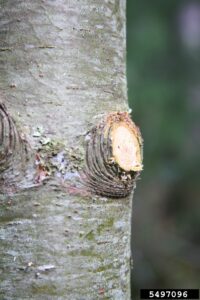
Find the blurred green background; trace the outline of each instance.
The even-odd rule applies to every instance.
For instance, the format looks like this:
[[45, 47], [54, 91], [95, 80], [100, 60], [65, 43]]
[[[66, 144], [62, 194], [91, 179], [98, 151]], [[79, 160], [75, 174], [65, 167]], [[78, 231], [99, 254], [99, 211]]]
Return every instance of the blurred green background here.
[[134, 121], [140, 126], [144, 140], [144, 170], [141, 176], [142, 180], [138, 182], [134, 199], [132, 233], [132, 242], [134, 269], [132, 273], [132, 281], [133, 299], [139, 299], [139, 288], [200, 288], [200, 1], [168, 0], [128, 0], [127, 7], [127, 65], [129, 96], [129, 101]]

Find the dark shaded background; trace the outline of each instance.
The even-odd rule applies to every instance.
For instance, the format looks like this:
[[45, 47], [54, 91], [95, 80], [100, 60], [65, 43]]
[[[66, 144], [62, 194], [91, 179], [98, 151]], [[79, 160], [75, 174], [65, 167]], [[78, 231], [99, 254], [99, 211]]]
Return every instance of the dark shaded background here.
[[140, 127], [145, 141], [144, 154], [144, 170], [141, 176], [142, 180], [138, 184], [134, 199], [133, 218], [133, 230], [132, 244], [134, 264], [132, 279], [133, 299], [139, 299], [139, 288], [200, 288], [200, 164], [200, 1], [168, 0], [128, 0], [127, 11], [128, 22], [127, 26], [128, 52], [128, 81], [130, 106], [133, 110], [133, 118]]

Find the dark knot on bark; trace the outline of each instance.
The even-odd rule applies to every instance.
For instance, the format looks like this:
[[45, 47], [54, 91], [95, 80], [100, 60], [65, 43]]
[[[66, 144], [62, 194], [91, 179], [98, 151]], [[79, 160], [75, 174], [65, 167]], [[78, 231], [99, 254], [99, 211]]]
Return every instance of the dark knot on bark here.
[[135, 186], [135, 182], [142, 169], [142, 140], [140, 132], [138, 128], [130, 118], [128, 112], [115, 112], [108, 115], [96, 126], [91, 129], [88, 136], [86, 148], [86, 164], [85, 171], [86, 183], [90, 191], [96, 194], [108, 197], [119, 198], [125, 197], [130, 194]]
[[26, 148], [25, 144], [20, 135], [12, 118], [9, 114], [4, 104], [0, 102], [0, 179], [4, 178], [8, 174], [10, 178], [14, 178], [19, 176], [19, 170], [25, 157]]

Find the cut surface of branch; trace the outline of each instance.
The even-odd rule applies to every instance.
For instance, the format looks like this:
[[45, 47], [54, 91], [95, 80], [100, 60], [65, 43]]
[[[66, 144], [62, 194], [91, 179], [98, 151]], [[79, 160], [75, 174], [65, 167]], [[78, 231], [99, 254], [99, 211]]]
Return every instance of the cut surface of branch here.
[[126, 123], [122, 122], [113, 128], [111, 135], [112, 142], [113, 156], [118, 165], [124, 170], [127, 171], [141, 171], [142, 169], [142, 161], [141, 146], [139, 141], [137, 129], [136, 128], [132, 126], [132, 127], [127, 126]]
[[87, 144], [86, 155], [86, 172], [87, 183], [91, 191], [100, 195], [117, 198], [125, 197], [131, 193], [135, 185], [135, 181], [142, 168], [142, 140], [140, 132], [136, 125], [131, 120], [127, 112], [115, 112], [110, 114], [91, 130], [89, 140]]

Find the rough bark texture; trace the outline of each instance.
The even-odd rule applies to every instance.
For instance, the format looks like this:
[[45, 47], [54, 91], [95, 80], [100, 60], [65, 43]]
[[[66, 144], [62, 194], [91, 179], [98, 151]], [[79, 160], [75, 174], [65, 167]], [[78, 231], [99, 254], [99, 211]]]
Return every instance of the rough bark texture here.
[[[120, 199], [112, 199], [88, 194], [79, 184], [79, 171], [84, 163], [85, 149], [84, 141], [86, 132], [96, 123], [100, 115], [119, 110], [125, 112], [128, 108], [127, 103], [125, 61], [125, 0], [57, 0], [53, 1], [49, 0], [0, 0], [0, 88], [2, 92], [1, 101], [5, 103], [8, 110], [14, 119], [20, 132], [24, 132], [33, 151], [37, 152], [36, 165], [29, 169], [14, 186], [7, 184], [5, 190], [1, 186], [0, 205], [0, 299], [118, 299], [130, 299], [130, 233], [132, 196]], [[34, 160], [30, 158], [29, 165], [34, 164]]]

